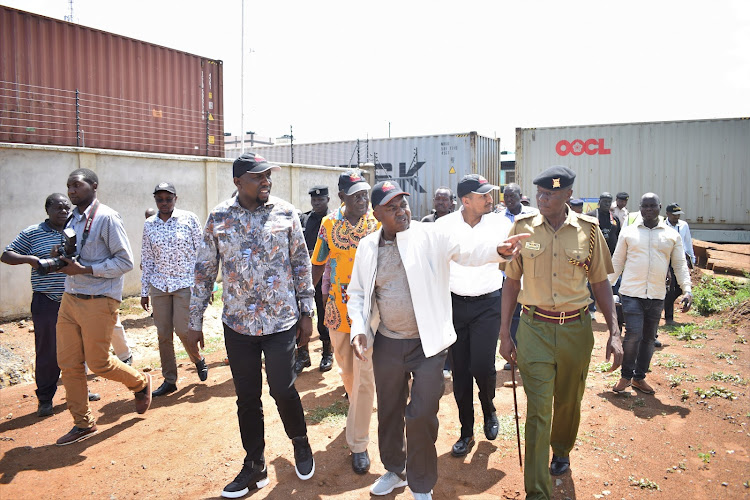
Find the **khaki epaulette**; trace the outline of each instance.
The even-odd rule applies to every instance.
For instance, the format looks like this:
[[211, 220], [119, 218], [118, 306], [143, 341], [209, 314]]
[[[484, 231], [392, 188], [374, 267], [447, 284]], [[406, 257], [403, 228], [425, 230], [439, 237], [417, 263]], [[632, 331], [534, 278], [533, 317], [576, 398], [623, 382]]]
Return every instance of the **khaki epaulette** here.
[[597, 218], [584, 214], [576, 214], [579, 219], [589, 223], [596, 224], [598, 225], [599, 222]]

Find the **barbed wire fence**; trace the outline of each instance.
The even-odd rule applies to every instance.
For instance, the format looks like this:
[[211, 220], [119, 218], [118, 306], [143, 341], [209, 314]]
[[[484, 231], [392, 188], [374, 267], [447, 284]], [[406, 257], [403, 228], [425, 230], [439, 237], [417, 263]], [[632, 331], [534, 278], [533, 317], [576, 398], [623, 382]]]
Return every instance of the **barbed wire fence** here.
[[44, 144], [139, 151], [148, 152], [223, 157], [223, 117], [199, 104], [199, 109], [187, 107], [178, 107], [83, 92], [78, 89], [67, 90], [0, 80], [0, 141], [19, 143]]

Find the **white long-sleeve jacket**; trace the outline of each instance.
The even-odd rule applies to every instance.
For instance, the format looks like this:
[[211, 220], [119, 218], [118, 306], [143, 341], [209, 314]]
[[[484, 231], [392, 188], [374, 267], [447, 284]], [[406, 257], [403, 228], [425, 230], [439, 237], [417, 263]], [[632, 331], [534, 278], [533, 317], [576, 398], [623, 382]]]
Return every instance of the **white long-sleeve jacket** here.
[[[450, 289], [450, 262], [454, 261], [462, 265], [481, 265], [508, 260], [497, 253], [497, 246], [505, 240], [499, 237], [495, 242], [483, 241], [473, 246], [461, 245], [453, 235], [440, 229], [438, 225], [412, 221], [409, 229], [396, 234], [397, 245], [407, 275], [413, 307], [425, 356], [431, 357], [449, 347], [457, 339], [453, 325]], [[351, 320], [351, 341], [359, 334], [366, 334], [367, 345], [371, 347], [380, 322], [380, 318], [374, 293], [377, 265], [378, 247], [382, 228], [360, 240], [357, 250], [350, 283], [347, 290], [348, 300], [348, 314]]]

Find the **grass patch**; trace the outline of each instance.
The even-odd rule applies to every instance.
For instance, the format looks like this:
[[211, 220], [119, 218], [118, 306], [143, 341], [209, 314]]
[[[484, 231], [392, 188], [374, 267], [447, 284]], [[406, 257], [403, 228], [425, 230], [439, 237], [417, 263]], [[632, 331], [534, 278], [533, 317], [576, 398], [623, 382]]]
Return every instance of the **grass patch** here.
[[708, 330], [713, 330], [721, 328], [723, 325], [723, 321], [720, 319], [714, 319], [713, 318], [706, 320], [701, 326], [701, 328]]
[[694, 308], [697, 313], [702, 316], [707, 316], [728, 309], [732, 308], [750, 298], [750, 283], [736, 283], [725, 278], [704, 275], [698, 284], [693, 288]]
[[747, 385], [747, 380], [742, 378], [739, 374], [726, 374], [722, 372], [712, 372], [711, 374], [706, 376], [706, 380], [716, 381], [723, 382], [727, 382], [742, 385]]
[[726, 360], [728, 364], [733, 364], [733, 360], [738, 358], [736, 357], [739, 357], [735, 354], [731, 354], [722, 352], [717, 352], [719, 353], [715, 353], [716, 358], [720, 360], [724, 359], [725, 360]]
[[140, 297], [128, 297], [123, 299], [120, 305], [120, 314], [124, 316], [125, 315], [137, 315], [145, 312], [141, 305]]
[[661, 366], [668, 369], [675, 369], [684, 368], [687, 366], [682, 362], [681, 362], [677, 356], [672, 354], [668, 354], [670, 355], [666, 355], [661, 359], [657, 360], [654, 364], [658, 366]]
[[673, 331], [668, 332], [669, 335], [675, 338], [680, 341], [691, 341], [707, 337], [706, 334], [697, 330], [695, 325], [691, 323], [691, 324], [681, 326]]
[[692, 382], [697, 380], [697, 377], [691, 375], [686, 372], [681, 373], [683, 374], [677, 375], [673, 375], [671, 374], [666, 377], [672, 388], [678, 387], [683, 381], [687, 381]]
[[681, 347], [685, 348], [698, 349], [703, 349], [705, 346], [705, 344], [699, 343], [688, 342]]
[[681, 397], [681, 401], [686, 401], [690, 398], [690, 394], [686, 389], [682, 389]]
[[595, 365], [594, 366], [591, 371], [595, 372], [596, 373], [604, 373], [609, 372], [612, 366], [612, 362], [610, 362], [604, 361], [606, 362], [601, 362]]
[[744, 335], [737, 335], [737, 336], [735, 339], [734, 343], [741, 344], [747, 344], [748, 342]]
[[712, 385], [710, 389], [706, 390], [699, 388], [696, 389], [695, 392], [701, 399], [709, 399], [713, 397], [719, 397], [730, 400], [734, 400], [738, 398], [733, 391], [724, 388], [720, 386]]
[[646, 405], [645, 400], [642, 398], [635, 398], [631, 404], [629, 405], [629, 409], [632, 410], [639, 407], [645, 407]]
[[316, 424], [322, 423], [333, 426], [345, 426], [349, 405], [343, 401], [337, 401], [326, 407], [319, 406], [312, 409], [307, 412], [307, 421]]

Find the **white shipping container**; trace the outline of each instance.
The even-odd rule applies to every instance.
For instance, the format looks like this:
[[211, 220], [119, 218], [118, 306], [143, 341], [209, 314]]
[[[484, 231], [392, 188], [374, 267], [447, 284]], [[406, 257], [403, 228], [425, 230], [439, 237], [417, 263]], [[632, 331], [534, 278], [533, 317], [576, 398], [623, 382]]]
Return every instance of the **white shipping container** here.
[[[252, 150], [272, 162], [296, 163], [344, 167], [367, 163], [375, 163], [376, 181], [392, 178], [397, 179], [404, 190], [410, 192], [410, 203], [413, 217], [420, 218], [432, 211], [432, 196], [438, 187], [445, 186], [455, 191], [458, 181], [466, 174], [479, 173], [496, 185], [500, 185], [500, 140], [481, 136], [474, 132], [426, 136], [388, 138], [318, 143], [294, 144], [293, 149], [290, 145], [258, 146]], [[227, 157], [238, 157], [239, 151], [227, 150]], [[336, 200], [336, 186], [329, 186], [333, 200]]]
[[[607, 191], [613, 194], [622, 191], [630, 193], [629, 211], [637, 211], [641, 194], [652, 191], [661, 197], [663, 211], [668, 203], [678, 202], [685, 213], [682, 218], [690, 223], [691, 229], [706, 230], [750, 230], [750, 205], [747, 200], [750, 175], [750, 119], [714, 119], [703, 120], [516, 129], [516, 177], [524, 192], [531, 196], [537, 191], [532, 181], [541, 172], [551, 165], [566, 165], [578, 174], [573, 189], [575, 198], [597, 198], [601, 192]], [[740, 241], [748, 240], [746, 232]]]

